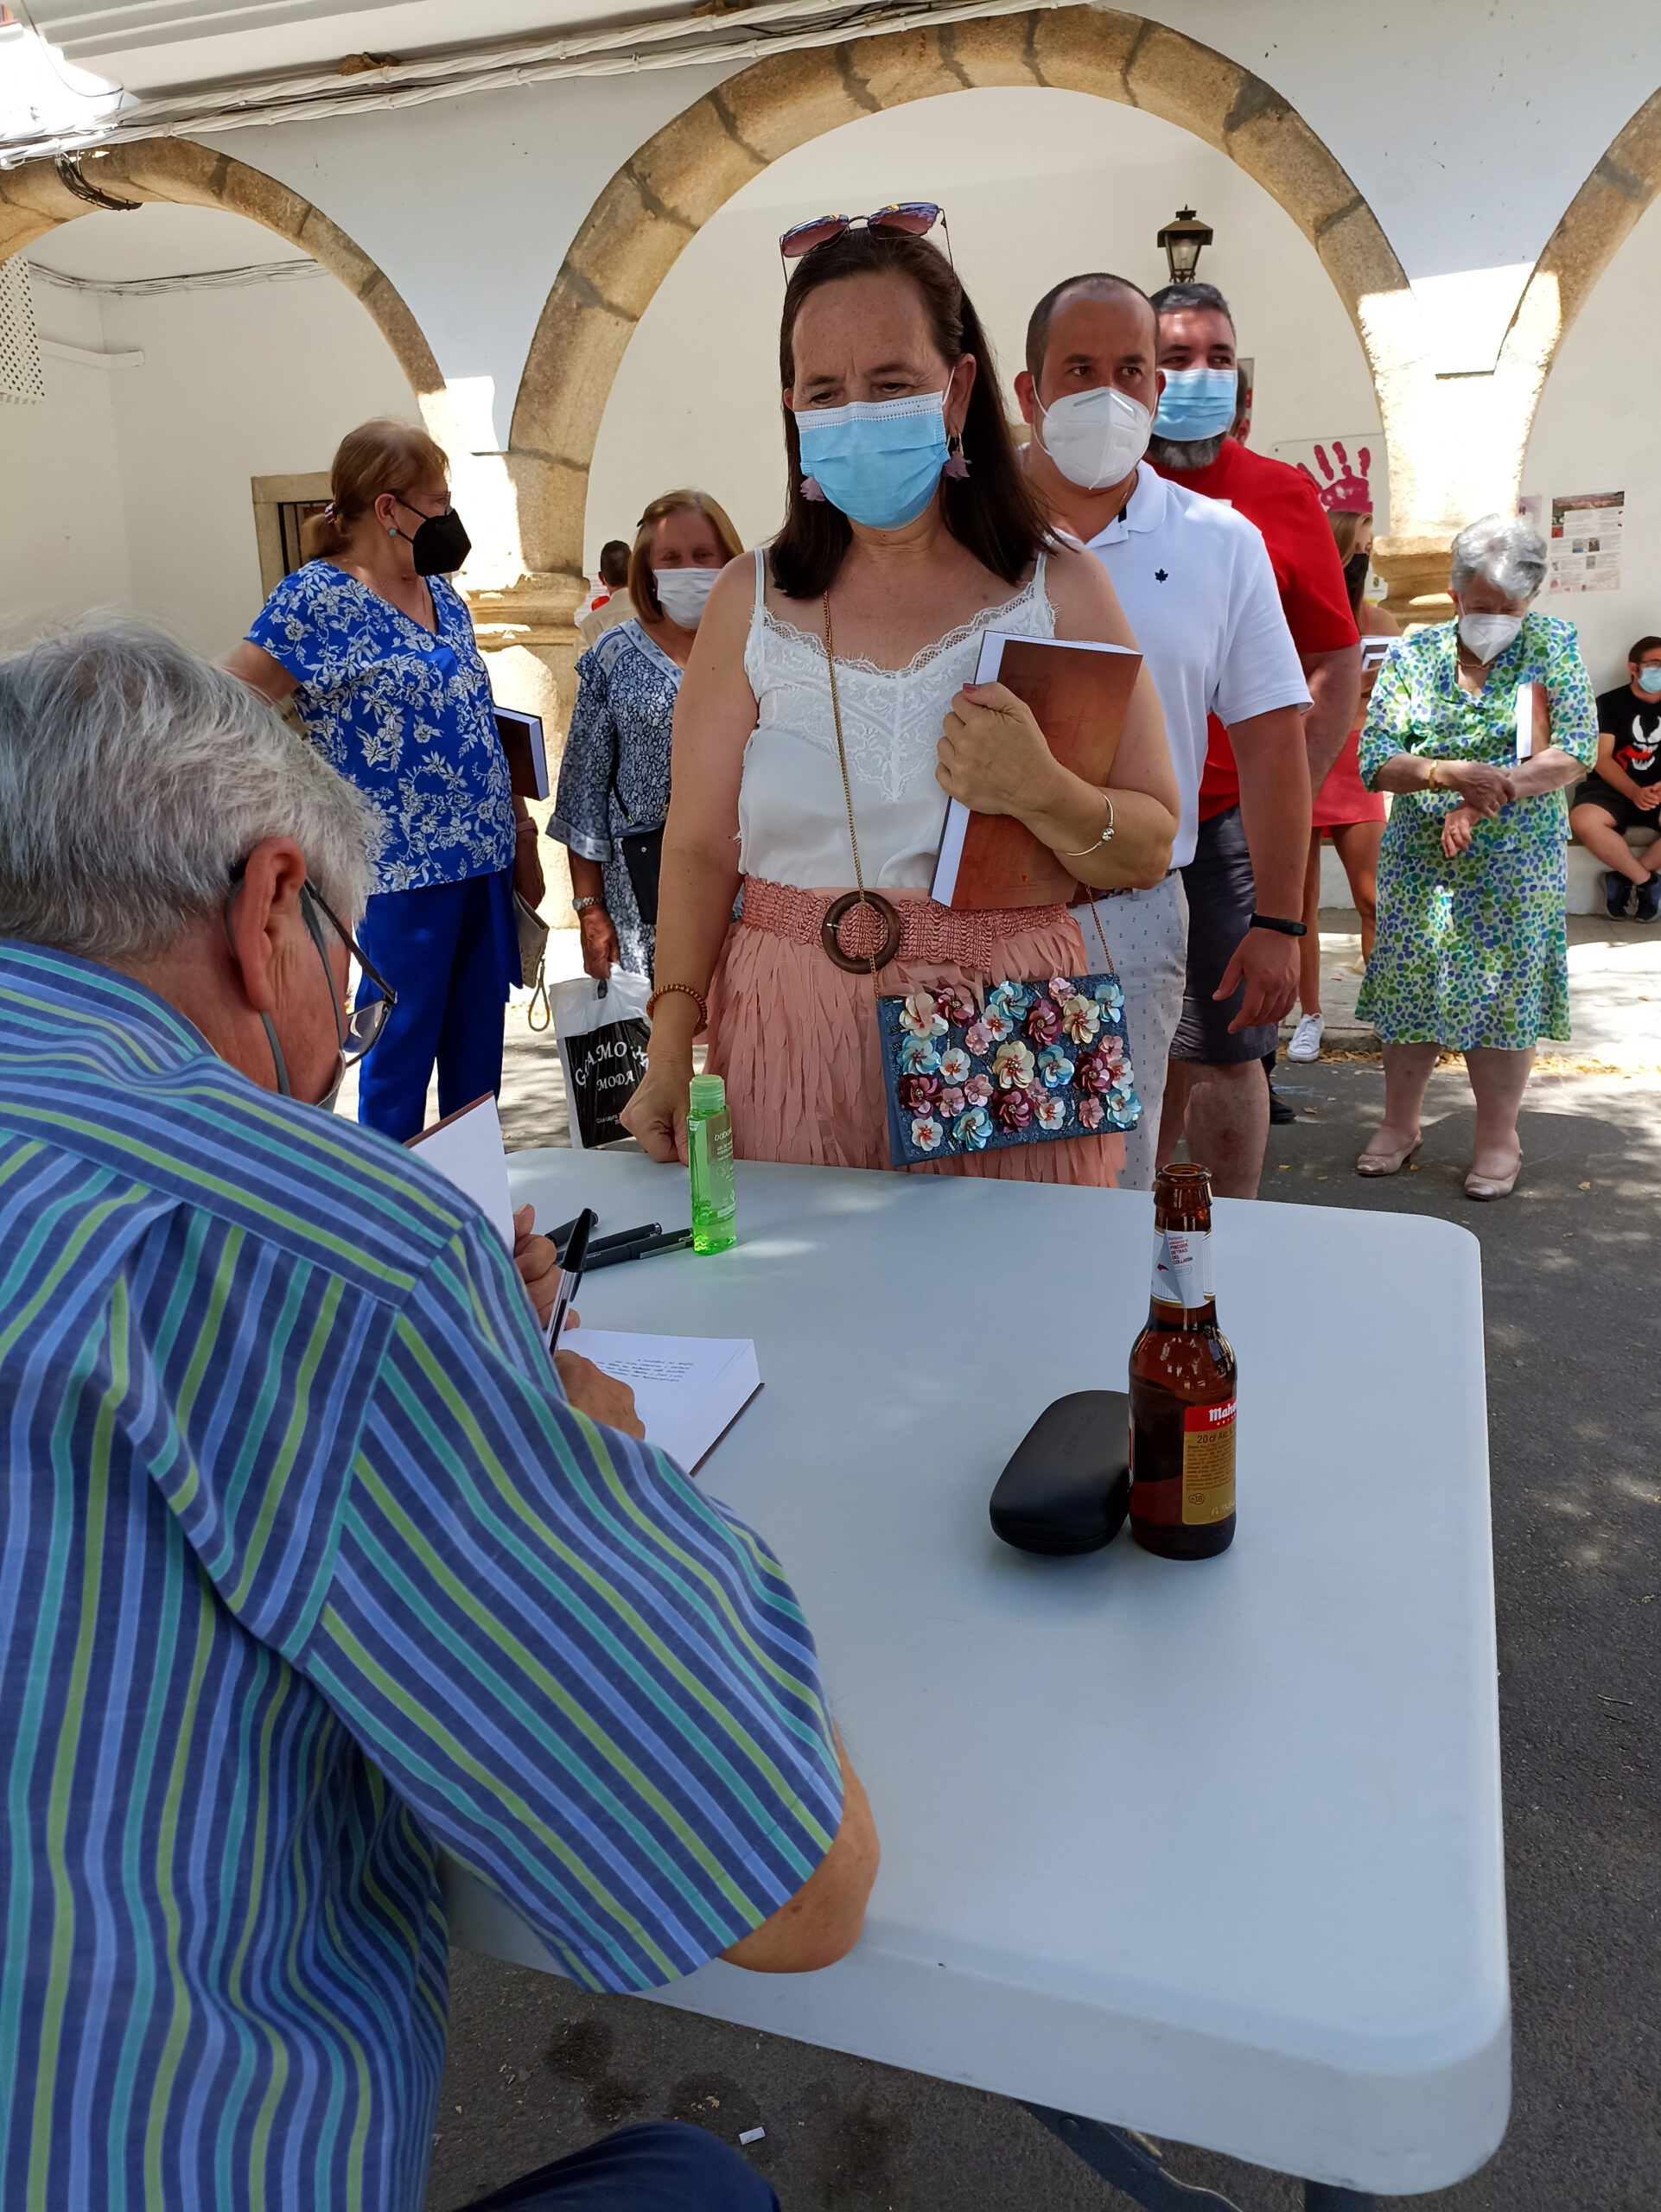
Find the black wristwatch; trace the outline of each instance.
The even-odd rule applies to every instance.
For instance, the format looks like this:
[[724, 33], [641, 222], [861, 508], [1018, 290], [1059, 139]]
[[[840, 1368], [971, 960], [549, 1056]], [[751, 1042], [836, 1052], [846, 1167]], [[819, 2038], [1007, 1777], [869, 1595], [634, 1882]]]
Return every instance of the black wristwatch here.
[[1299, 921], [1263, 915], [1253, 911], [1250, 918], [1249, 927], [1264, 929], [1295, 938], [1301, 938], [1307, 934], [1307, 925]]

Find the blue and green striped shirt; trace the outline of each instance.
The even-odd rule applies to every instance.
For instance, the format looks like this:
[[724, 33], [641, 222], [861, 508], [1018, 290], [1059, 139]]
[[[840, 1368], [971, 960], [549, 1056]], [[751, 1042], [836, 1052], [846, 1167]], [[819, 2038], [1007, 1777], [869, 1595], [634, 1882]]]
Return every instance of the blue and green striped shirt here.
[[830, 1847], [840, 1816], [840, 1781], [808, 1628], [773, 1555], [658, 1454], [574, 1414], [562, 1397], [521, 1284], [493, 1230], [451, 1186], [379, 1136], [260, 1090], [216, 1058], [193, 1027], [133, 980], [70, 957], [0, 942], [0, 1403], [7, 1520], [0, 1557], [0, 1744], [7, 1792], [0, 1910], [0, 2203], [18, 2212], [418, 2212], [443, 2058], [448, 1944], [435, 1868], [441, 1843], [512, 1901], [582, 1986], [642, 1990], [692, 1970], [757, 1924], [799, 1887]]

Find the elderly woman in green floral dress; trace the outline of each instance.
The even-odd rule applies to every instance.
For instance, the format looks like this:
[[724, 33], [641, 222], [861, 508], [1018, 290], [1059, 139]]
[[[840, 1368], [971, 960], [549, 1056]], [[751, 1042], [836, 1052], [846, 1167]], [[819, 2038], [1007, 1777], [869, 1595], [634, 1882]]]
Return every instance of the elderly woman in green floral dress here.
[[1569, 1037], [1565, 924], [1567, 810], [1562, 791], [1595, 761], [1598, 721], [1573, 623], [1529, 611], [1546, 574], [1546, 545], [1522, 519], [1494, 515], [1471, 524], [1454, 541], [1451, 582], [1458, 620], [1419, 630], [1395, 646], [1377, 683], [1359, 750], [1361, 775], [1371, 788], [1396, 793], [1378, 864], [1377, 938], [1356, 1010], [1384, 1039], [1384, 1119], [1356, 1165], [1363, 1176], [1395, 1174], [1419, 1145], [1422, 1101], [1440, 1048], [1463, 1052], [1477, 1108], [1474, 1156], [1464, 1188], [1473, 1199], [1508, 1196], [1522, 1161], [1515, 1123], [1538, 1039]]

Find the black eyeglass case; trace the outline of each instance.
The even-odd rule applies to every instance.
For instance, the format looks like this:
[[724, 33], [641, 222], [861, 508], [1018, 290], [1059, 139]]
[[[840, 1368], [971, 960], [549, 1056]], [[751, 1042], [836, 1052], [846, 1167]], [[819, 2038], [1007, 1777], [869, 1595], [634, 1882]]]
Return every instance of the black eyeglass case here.
[[1055, 1401], [1040, 1415], [1008, 1463], [991, 1496], [990, 1510], [992, 1529], [1002, 1541], [1024, 1551], [1051, 1556], [1077, 1555], [1104, 1548], [1117, 1535], [1128, 1511], [1130, 1482], [1128, 1461], [1129, 1398], [1123, 1391], [1076, 1392]]

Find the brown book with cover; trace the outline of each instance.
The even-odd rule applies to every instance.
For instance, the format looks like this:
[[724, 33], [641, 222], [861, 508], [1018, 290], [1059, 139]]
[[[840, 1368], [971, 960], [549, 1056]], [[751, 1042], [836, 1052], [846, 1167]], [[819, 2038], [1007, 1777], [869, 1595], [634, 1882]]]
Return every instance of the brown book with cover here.
[[[1054, 757], [1087, 782], [1104, 787], [1110, 777], [1142, 656], [1125, 649], [1078, 641], [1037, 639], [988, 632], [983, 640], [976, 683], [1002, 683], [1030, 708]], [[1016, 817], [975, 813], [953, 800], [947, 810], [931, 894], [937, 902], [964, 912], [1066, 905], [1077, 888], [1067, 862], [1049, 850]]]

